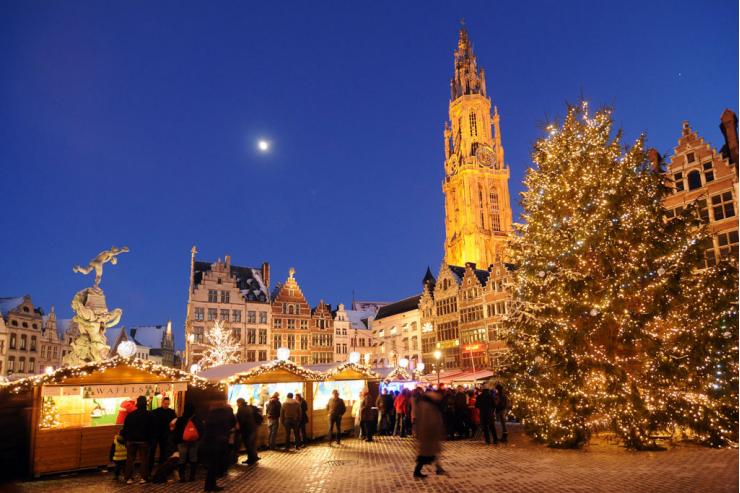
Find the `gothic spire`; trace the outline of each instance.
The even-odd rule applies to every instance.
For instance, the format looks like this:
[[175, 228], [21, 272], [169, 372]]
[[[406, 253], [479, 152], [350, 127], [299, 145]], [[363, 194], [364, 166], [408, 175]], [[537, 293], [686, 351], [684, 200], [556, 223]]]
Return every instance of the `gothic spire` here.
[[470, 41], [467, 30], [463, 22], [460, 29], [457, 48], [455, 52], [454, 59], [455, 68], [453, 77], [451, 81], [451, 99], [454, 100], [464, 95], [475, 94], [479, 94], [486, 96], [485, 74], [482, 69], [478, 69], [477, 64], [477, 60], [473, 52], [472, 42]]

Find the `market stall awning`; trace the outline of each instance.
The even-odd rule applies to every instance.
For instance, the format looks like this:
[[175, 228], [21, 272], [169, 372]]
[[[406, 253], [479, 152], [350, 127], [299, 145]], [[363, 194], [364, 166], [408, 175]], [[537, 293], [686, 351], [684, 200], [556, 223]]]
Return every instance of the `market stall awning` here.
[[484, 370], [473, 372], [464, 372], [450, 377], [450, 382], [453, 384], [473, 383], [482, 382], [491, 379], [494, 375], [494, 371]]
[[213, 381], [219, 382], [240, 373], [248, 371], [260, 365], [260, 362], [245, 362], [243, 363], [238, 363], [215, 366], [198, 372], [198, 376]]

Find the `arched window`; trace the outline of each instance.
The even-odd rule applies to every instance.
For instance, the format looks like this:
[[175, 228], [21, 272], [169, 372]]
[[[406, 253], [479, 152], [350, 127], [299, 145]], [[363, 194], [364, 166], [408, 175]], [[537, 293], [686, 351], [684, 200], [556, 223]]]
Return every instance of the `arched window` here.
[[470, 135], [473, 136], [477, 136], [477, 120], [475, 112], [471, 111], [469, 115], [470, 131]]
[[702, 187], [700, 172], [696, 170], [689, 173], [687, 177], [688, 179], [688, 184], [689, 190], [692, 190], [700, 188]]
[[489, 195], [491, 220], [490, 222], [492, 231], [501, 231], [501, 227], [500, 212], [498, 196], [496, 190], [492, 190]]
[[294, 311], [294, 307], [292, 304], [288, 306], [288, 314], [292, 314], [291, 315], [295, 313]]

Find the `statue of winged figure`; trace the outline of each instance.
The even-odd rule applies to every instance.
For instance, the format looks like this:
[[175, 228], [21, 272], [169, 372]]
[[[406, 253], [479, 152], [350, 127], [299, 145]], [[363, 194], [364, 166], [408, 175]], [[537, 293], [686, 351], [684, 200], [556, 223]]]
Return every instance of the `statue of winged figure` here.
[[93, 259], [89, 263], [85, 268], [78, 265], [73, 267], [73, 272], [80, 273], [86, 275], [94, 270], [96, 274], [95, 278], [94, 287], [98, 289], [103, 273], [103, 264], [109, 262], [113, 265], [117, 265], [117, 260], [116, 256], [129, 251], [127, 246], [120, 248], [114, 246], [110, 248], [112, 249], [101, 252]]

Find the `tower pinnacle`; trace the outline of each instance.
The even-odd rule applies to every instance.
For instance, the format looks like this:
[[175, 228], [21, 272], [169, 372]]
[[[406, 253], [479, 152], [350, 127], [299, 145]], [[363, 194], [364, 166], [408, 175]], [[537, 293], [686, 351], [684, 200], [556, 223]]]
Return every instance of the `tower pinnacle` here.
[[486, 97], [485, 75], [482, 69], [478, 70], [477, 62], [469, 36], [464, 24], [464, 20], [461, 20], [461, 27], [459, 31], [459, 38], [457, 47], [454, 57], [454, 75], [451, 82], [451, 99], [454, 100], [464, 95], [473, 94], [480, 94]]

